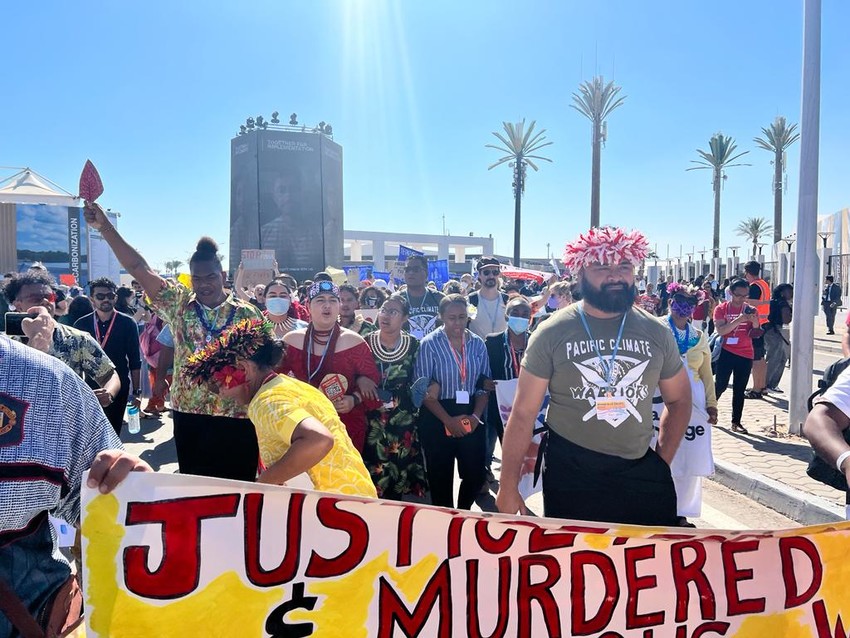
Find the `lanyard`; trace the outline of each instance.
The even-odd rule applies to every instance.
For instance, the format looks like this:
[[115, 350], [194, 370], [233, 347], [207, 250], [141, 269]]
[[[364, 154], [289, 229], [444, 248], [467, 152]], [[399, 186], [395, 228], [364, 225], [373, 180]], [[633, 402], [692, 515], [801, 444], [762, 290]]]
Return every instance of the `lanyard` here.
[[605, 374], [605, 381], [610, 386], [611, 384], [615, 361], [619, 348], [628, 311], [624, 313], [610, 360], [606, 363], [599, 350], [596, 342], [593, 337], [586, 319], [582, 303], [578, 309], [578, 313], [588, 337], [590, 338], [591, 344], [600, 362], [602, 369]]
[[332, 339], [329, 337], [328, 341], [325, 345], [319, 362], [317, 368], [311, 372], [311, 361], [313, 356], [313, 341], [312, 324], [305, 337], [306, 342], [307, 340], [306, 357], [306, 369], [308, 377], [308, 382], [311, 382], [318, 374], [321, 370], [325, 360]]
[[505, 344], [510, 353], [512, 362], [512, 378], [517, 378], [519, 374], [519, 364], [515, 349], [513, 347], [510, 343], [508, 332], [506, 330], [505, 335]]
[[668, 321], [670, 325], [674, 335], [680, 355], [686, 354], [688, 348], [689, 340], [689, 329], [690, 323], [686, 324], [684, 342], [680, 341], [679, 336], [679, 332], [674, 323], [672, 317], [668, 317]]
[[[460, 373], [461, 387], [465, 389], [467, 375], [465, 351], [465, 336], [464, 334], [461, 346], [460, 358], [457, 354], [449, 339], [449, 347]], [[449, 337], [446, 335], [447, 341]]]
[[112, 317], [106, 332], [102, 340], [100, 334], [97, 312], [93, 314], [95, 334], [98, 342], [102, 348], [105, 348], [111, 334], [117, 315], [117, 311], [113, 311]]

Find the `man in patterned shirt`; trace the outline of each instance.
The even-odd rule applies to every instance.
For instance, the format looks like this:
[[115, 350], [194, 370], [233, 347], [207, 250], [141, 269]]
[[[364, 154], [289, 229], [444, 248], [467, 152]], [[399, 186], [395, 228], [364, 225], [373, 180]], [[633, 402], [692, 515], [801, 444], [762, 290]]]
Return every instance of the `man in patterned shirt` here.
[[223, 287], [227, 276], [223, 271], [215, 242], [207, 237], [202, 237], [189, 261], [192, 288], [164, 280], [147, 264], [142, 256], [124, 240], [107, 218], [99, 204], [87, 204], [84, 214], [88, 224], [99, 231], [123, 266], [143, 287], [156, 313], [171, 326], [175, 348], [174, 371], [171, 397], [175, 443], [180, 473], [250, 481], [255, 479], [259, 456], [256, 434], [243, 406], [210, 392], [207, 388], [194, 384], [183, 373], [183, 368], [189, 357], [220, 336], [225, 329], [244, 318], [260, 318], [261, 314], [254, 306], [238, 299]]
[[32, 270], [13, 276], [4, 289], [4, 293], [9, 303], [16, 311], [30, 313], [34, 321], [25, 321], [24, 330], [29, 338], [29, 345], [59, 359], [90, 384], [102, 407], [109, 406], [120, 391], [121, 384], [114, 365], [97, 342], [87, 333], [55, 321], [55, 294], [53, 289], [54, 281], [46, 271]]
[[131, 471], [152, 471], [148, 465], [136, 457], [125, 453], [91, 390], [67, 367], [54, 358], [0, 335], [0, 580], [16, 596], [3, 595], [0, 600], [0, 636], [12, 635], [12, 624], [6, 614], [11, 599], [18, 597], [27, 613], [39, 619], [43, 630], [46, 616], [61, 587], [71, 578], [71, 568], [58, 549], [48, 521], [48, 511], [75, 525], [79, 523], [82, 473], [90, 468], [88, 487], [97, 487], [104, 493], [112, 489]]

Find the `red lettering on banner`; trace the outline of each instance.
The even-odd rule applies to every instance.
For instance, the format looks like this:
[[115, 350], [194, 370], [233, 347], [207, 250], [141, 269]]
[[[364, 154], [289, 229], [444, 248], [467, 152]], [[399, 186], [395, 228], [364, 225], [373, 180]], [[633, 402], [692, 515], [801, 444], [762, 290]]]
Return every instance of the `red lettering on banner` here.
[[397, 541], [397, 554], [396, 567], [410, 566], [412, 562], [412, 555], [413, 521], [420, 508], [412, 506], [404, 506], [400, 514]]
[[[264, 569], [260, 564], [260, 549], [262, 542], [262, 516], [265, 493], [250, 493], [245, 495], [244, 510], [245, 545], [245, 569], [248, 580], [257, 587], [271, 587], [289, 582], [296, 576], [300, 563], [300, 553], [303, 507], [306, 495], [294, 492], [290, 496], [287, 510], [286, 533], [279, 535], [286, 539], [286, 551], [279, 565], [271, 570]], [[275, 536], [279, 534], [278, 530], [274, 530]]]
[[378, 627], [377, 634], [378, 638], [392, 638], [395, 634], [395, 628], [398, 624], [405, 636], [416, 636], [421, 634], [431, 615], [433, 609], [439, 597], [439, 609], [438, 638], [452, 638], [452, 618], [451, 577], [448, 559], [438, 568], [426, 586], [412, 613], [408, 609], [384, 576], [379, 577]]
[[[613, 560], [605, 554], [594, 551], [587, 550], [573, 553], [571, 557], [571, 581], [572, 585], [571, 598], [573, 604], [571, 617], [572, 627], [572, 635], [587, 635], [602, 631], [610, 622], [619, 599], [620, 589]], [[595, 567], [603, 578], [605, 596], [594, 616], [589, 618], [587, 614], [586, 603], [586, 580], [585, 567]]]
[[[479, 609], [485, 609], [489, 612], [493, 611], [492, 605], [479, 605], [479, 560], [475, 559], [467, 561], [466, 567], [467, 579], [467, 635], [471, 638], [485, 638], [481, 632], [479, 614]], [[512, 566], [511, 557], [501, 557], [498, 562], [498, 598], [496, 612], [497, 621], [494, 630], [487, 638], [502, 638], [506, 635], [510, 612], [510, 591]]]
[[708, 623], [704, 623], [698, 626], [691, 635], [691, 638], [701, 638], [710, 632], [720, 636], [725, 636], [730, 626], [730, 623], [724, 622], [712, 622]]
[[766, 598], [740, 599], [737, 584], [742, 581], [753, 579], [753, 569], [739, 569], [735, 561], [736, 554], [759, 551], [759, 540], [747, 540], [745, 541], [728, 541], [721, 543], [721, 552], [727, 602], [727, 612], [729, 616], [760, 613], [765, 611]]
[[644, 627], [649, 627], [662, 624], [665, 618], [665, 611], [660, 611], [638, 614], [638, 596], [640, 591], [657, 588], [657, 579], [656, 575], [637, 576], [637, 562], [655, 557], [655, 545], [650, 544], [642, 546], [624, 549], [626, 587], [628, 594], [626, 608], [626, 629], [634, 629]]
[[574, 545], [577, 534], [573, 532], [551, 531], [541, 527], [535, 527], [532, 531], [529, 538], [529, 552], [534, 553], [540, 553], [562, 548], [568, 548]]
[[[791, 608], [804, 604], [813, 598], [820, 588], [822, 582], [823, 568], [817, 547], [809, 539], [802, 537], [787, 537], [779, 539], [779, 546], [783, 578], [786, 592], [785, 609]], [[798, 593], [792, 550], [801, 551], [810, 562], [812, 567], [812, 581], [809, 586], [802, 594]]]
[[333, 578], [347, 573], [355, 569], [363, 560], [367, 552], [369, 541], [369, 530], [367, 522], [356, 514], [339, 508], [340, 498], [324, 497], [319, 500], [317, 507], [317, 514], [320, 521], [326, 528], [346, 532], [349, 536], [349, 545], [337, 557], [327, 559], [312, 551], [305, 574], [308, 578]]
[[[533, 635], [540, 635], [531, 633], [531, 602], [536, 600], [540, 606], [543, 613], [547, 635], [553, 638], [559, 638], [561, 634], [561, 625], [558, 605], [551, 591], [561, 576], [560, 564], [555, 557], [543, 555], [528, 555], [518, 558], [518, 586], [516, 595], [518, 610], [518, 635], [522, 638], [529, 638]], [[539, 583], [531, 584], [531, 569], [534, 565], [544, 567], [547, 571], [546, 579]]]
[[[706, 551], [704, 546], [701, 542], [693, 541], [674, 543], [671, 547], [671, 566], [676, 595], [675, 622], [684, 622], [688, 619], [689, 595], [689, 583], [693, 582], [696, 587], [702, 618], [712, 620], [716, 619], [716, 602], [715, 595], [708, 579], [703, 572], [706, 560]], [[685, 564], [684, 549], [692, 549], [695, 554], [694, 562]]]
[[461, 536], [462, 528], [466, 520], [463, 516], [454, 516], [449, 525], [447, 544], [447, 556], [449, 559], [459, 557], [461, 553]]
[[127, 504], [126, 525], [157, 523], [162, 526], [162, 558], [158, 569], [150, 571], [148, 567], [149, 546], [127, 546], [123, 553], [126, 589], [137, 595], [151, 599], [171, 599], [188, 595], [196, 589], [199, 581], [201, 541], [201, 520], [213, 518], [232, 517], [236, 515], [240, 499], [240, 494], [191, 497], [150, 502], [132, 502]]
[[825, 604], [823, 600], [819, 600], [812, 604], [813, 615], [817, 633], [817, 638], [850, 638], [850, 633], [846, 632], [840, 614], [836, 617], [836, 621], [834, 633], [831, 627]]
[[477, 542], [484, 551], [490, 554], [502, 554], [507, 552], [512, 546], [517, 534], [517, 531], [506, 526], [502, 535], [497, 539], [490, 535], [489, 530], [489, 522], [485, 518], [476, 522], [475, 527], [475, 533]]

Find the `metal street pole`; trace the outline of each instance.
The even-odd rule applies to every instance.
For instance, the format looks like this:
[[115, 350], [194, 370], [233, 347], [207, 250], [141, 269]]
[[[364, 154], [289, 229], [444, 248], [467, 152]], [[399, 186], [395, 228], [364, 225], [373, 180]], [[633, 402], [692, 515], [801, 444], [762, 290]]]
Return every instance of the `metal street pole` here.
[[817, 222], [819, 147], [821, 0], [804, 0], [803, 72], [802, 76], [801, 153], [796, 239], [797, 243], [797, 266], [794, 272], [794, 320], [792, 324], [792, 341], [794, 348], [791, 370], [791, 394], [789, 404], [789, 429], [791, 433], [800, 434], [807, 414], [806, 400], [812, 389], [814, 338], [814, 321], [818, 311], [818, 295], [819, 289], [817, 259]]

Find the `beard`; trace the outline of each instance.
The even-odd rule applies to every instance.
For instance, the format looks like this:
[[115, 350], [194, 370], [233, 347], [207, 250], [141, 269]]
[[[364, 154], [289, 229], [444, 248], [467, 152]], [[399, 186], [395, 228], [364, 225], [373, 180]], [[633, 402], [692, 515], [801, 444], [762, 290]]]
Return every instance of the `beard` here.
[[603, 312], [620, 313], [628, 311], [636, 300], [638, 293], [635, 284], [603, 284], [600, 288], [594, 287], [583, 274], [580, 279], [580, 288], [582, 299], [595, 308]]

